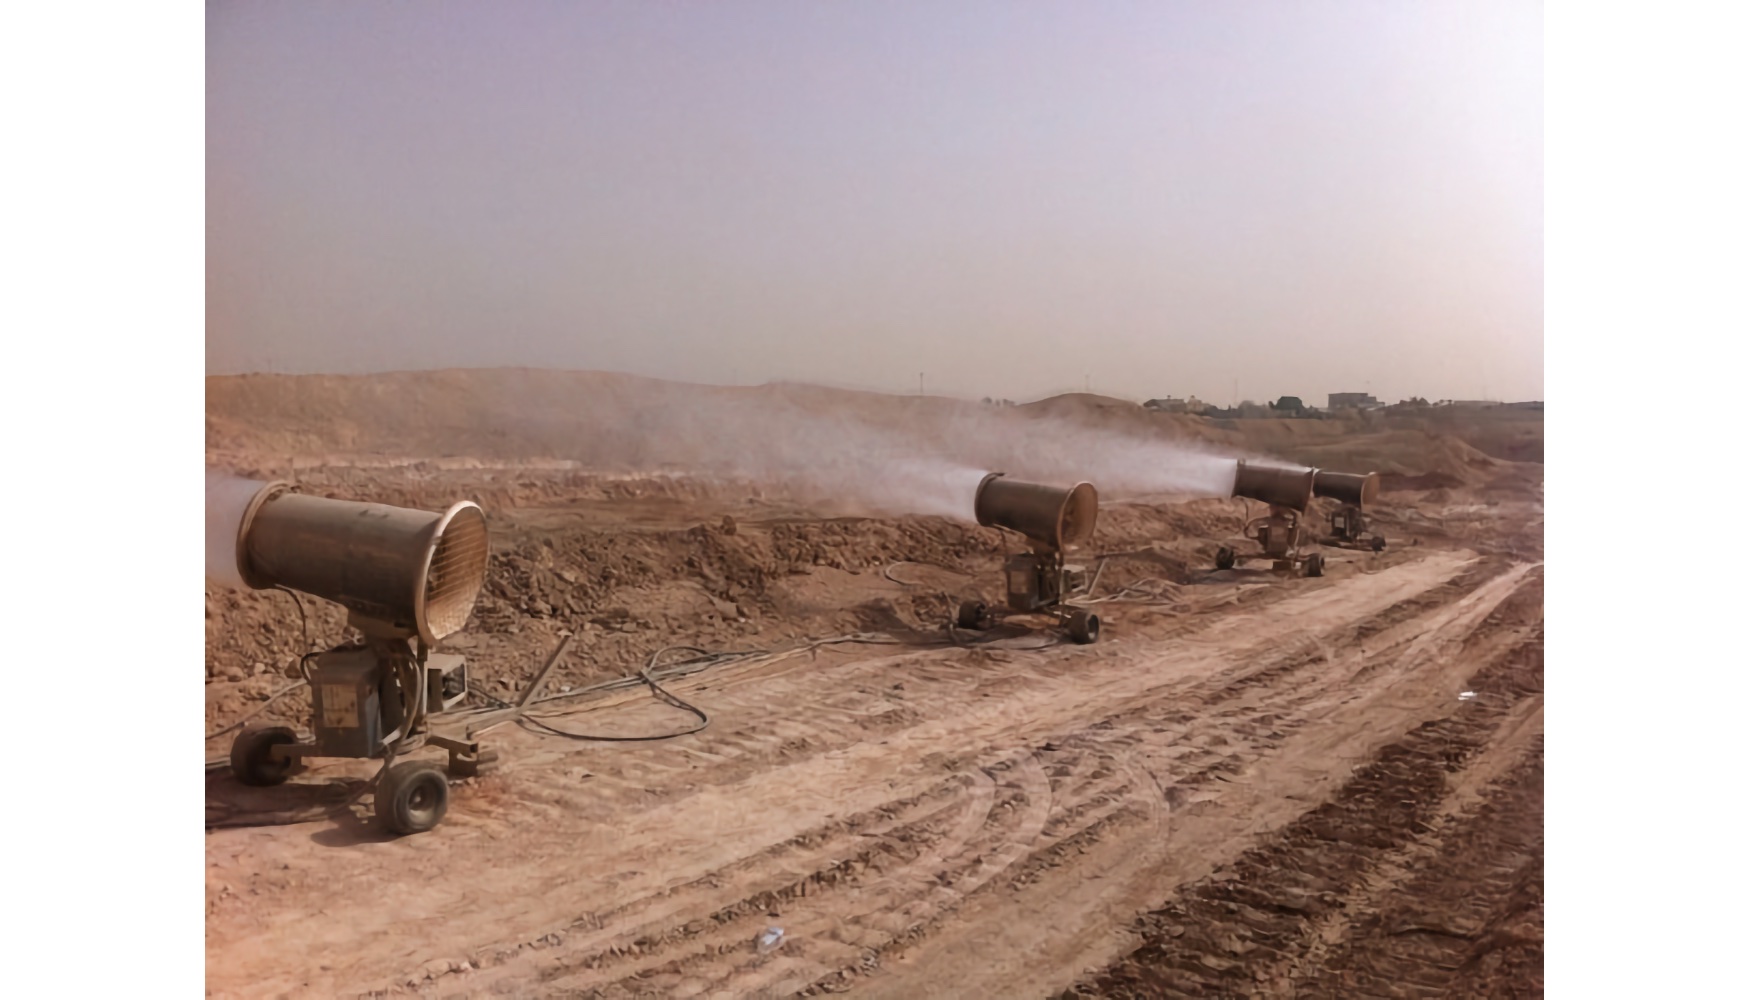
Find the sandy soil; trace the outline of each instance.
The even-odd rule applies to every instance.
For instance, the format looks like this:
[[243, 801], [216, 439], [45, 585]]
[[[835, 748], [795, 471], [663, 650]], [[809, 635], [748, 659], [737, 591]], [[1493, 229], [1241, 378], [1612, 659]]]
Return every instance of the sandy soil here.
[[[782, 996], [845, 992], [873, 996], [1537, 996], [1542, 994], [1542, 467], [1487, 456], [1455, 437], [1399, 463], [1379, 521], [1392, 542], [1384, 554], [1331, 549], [1320, 580], [1210, 569], [1212, 552], [1244, 522], [1238, 502], [1151, 500], [1105, 506], [1094, 553], [1113, 553], [1100, 587], [1106, 634], [1090, 648], [1018, 626], [954, 644], [941, 626], [961, 596], [997, 597], [1002, 541], [994, 532], [942, 518], [827, 518], [762, 485], [605, 473], [556, 456], [405, 458], [324, 432], [318, 417], [274, 411], [252, 428], [237, 410], [209, 403], [209, 459], [246, 471], [294, 468], [307, 490], [430, 507], [477, 494], [492, 517], [495, 561], [473, 626], [456, 642], [483, 683], [474, 708], [514, 696], [566, 628], [577, 636], [553, 690], [626, 675], [664, 645], [771, 650], [667, 685], [712, 716], [703, 733], [654, 744], [581, 743], [505, 726], [487, 734], [504, 761], [493, 774], [455, 783], [446, 822], [428, 834], [394, 840], [375, 831], [362, 804], [316, 823], [242, 826], [266, 811], [335, 800], [373, 771], [368, 763], [328, 762], [277, 790], [242, 789], [221, 768], [208, 774], [207, 991], [213, 996]], [[280, 594], [208, 590], [208, 730], [261, 707], [298, 651], [340, 638], [337, 611]], [[658, 733], [692, 721], [638, 689], [555, 704], [554, 725], [598, 734]], [[1398, 432], [1351, 428], [1316, 445], [1335, 450], [1399, 447]], [[308, 703], [294, 691], [258, 716], [299, 725]], [[770, 926], [784, 929], [782, 944], [762, 953], [754, 940]], [[814, 646], [808, 640], [856, 633], [871, 641]]]

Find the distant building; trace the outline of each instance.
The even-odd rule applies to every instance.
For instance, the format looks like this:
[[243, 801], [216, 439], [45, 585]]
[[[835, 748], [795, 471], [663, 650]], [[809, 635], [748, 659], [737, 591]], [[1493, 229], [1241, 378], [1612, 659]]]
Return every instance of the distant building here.
[[1475, 409], [1496, 407], [1500, 405], [1499, 401], [1485, 400], [1444, 400], [1435, 405], [1447, 406], [1457, 408]]
[[1201, 414], [1209, 409], [1208, 405], [1193, 396], [1187, 398], [1167, 397], [1156, 399], [1151, 399], [1141, 405], [1145, 408], [1157, 412], [1172, 413]]
[[1330, 393], [1328, 397], [1328, 404], [1327, 409], [1334, 410], [1345, 408], [1365, 409], [1380, 405], [1378, 400], [1370, 394], [1364, 393]]

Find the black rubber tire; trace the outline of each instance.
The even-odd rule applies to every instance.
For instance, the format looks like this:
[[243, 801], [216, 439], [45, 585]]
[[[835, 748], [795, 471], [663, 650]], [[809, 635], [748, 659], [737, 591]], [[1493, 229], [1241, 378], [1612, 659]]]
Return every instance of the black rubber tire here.
[[1218, 570], [1227, 570], [1233, 568], [1236, 560], [1236, 553], [1231, 547], [1223, 546], [1217, 549], [1215, 560], [1215, 565]]
[[978, 630], [983, 627], [988, 611], [987, 606], [982, 602], [970, 600], [961, 603], [957, 611], [956, 620], [957, 627], [970, 630]]
[[1375, 536], [1371, 542], [1371, 548], [1373, 552], [1378, 553], [1383, 551], [1386, 546], [1386, 540], [1381, 536]]
[[1079, 644], [1092, 644], [1098, 641], [1101, 623], [1097, 615], [1085, 610], [1078, 610], [1072, 613], [1068, 625], [1068, 631], [1071, 638]]
[[410, 761], [393, 765], [384, 776], [375, 796], [374, 811], [377, 818], [388, 832], [402, 835], [415, 834], [430, 830], [440, 822], [447, 811], [448, 779], [442, 768], [426, 761]]
[[290, 775], [294, 763], [291, 759], [275, 760], [270, 755], [271, 748], [276, 745], [296, 744], [298, 740], [293, 729], [282, 726], [248, 728], [239, 733], [232, 745], [230, 759], [232, 773], [244, 784], [259, 787], [268, 787], [284, 783]]
[[1306, 566], [1306, 575], [1309, 577], [1322, 577], [1324, 572], [1324, 558], [1322, 554], [1314, 554], [1307, 559]]

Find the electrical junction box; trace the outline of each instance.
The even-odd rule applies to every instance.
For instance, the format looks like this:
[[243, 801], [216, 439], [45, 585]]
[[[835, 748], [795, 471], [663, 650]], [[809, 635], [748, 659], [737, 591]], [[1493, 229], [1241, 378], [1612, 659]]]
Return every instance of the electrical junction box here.
[[377, 655], [368, 648], [325, 653], [315, 658], [311, 678], [315, 743], [321, 757], [372, 757], [378, 754], [385, 734], [382, 695], [382, 668]]
[[1278, 556], [1287, 554], [1294, 543], [1292, 527], [1285, 523], [1267, 523], [1260, 529], [1259, 540], [1266, 555]]
[[1017, 554], [1009, 559], [1005, 566], [1007, 602], [1011, 609], [1024, 612], [1031, 611], [1041, 604], [1042, 585], [1040, 560], [1029, 554]]
[[1085, 569], [1079, 566], [1064, 566], [1060, 569], [1052, 558], [1035, 553], [1020, 553], [1011, 557], [1005, 565], [1006, 597], [1009, 608], [1021, 612], [1031, 612], [1058, 604], [1066, 592], [1074, 591], [1085, 583], [1086, 576]]

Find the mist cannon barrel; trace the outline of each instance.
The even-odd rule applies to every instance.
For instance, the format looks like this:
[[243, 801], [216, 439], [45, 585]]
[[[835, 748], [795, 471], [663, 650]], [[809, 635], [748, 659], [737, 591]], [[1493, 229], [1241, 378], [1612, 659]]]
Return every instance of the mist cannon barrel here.
[[337, 500], [299, 495], [284, 483], [272, 483], [260, 490], [250, 503], [239, 526], [237, 567], [244, 581], [255, 590], [281, 586], [335, 602], [359, 616], [413, 632], [430, 645], [463, 628], [484, 585], [489, 549], [488, 532], [483, 512], [474, 502], [457, 502], [441, 514], [374, 503]]
[[1317, 497], [1332, 499], [1363, 509], [1371, 506], [1377, 498], [1380, 487], [1380, 479], [1378, 473], [1355, 474], [1318, 470], [1314, 482], [1314, 492]]
[[1247, 498], [1298, 511], [1305, 511], [1312, 501], [1317, 471], [1309, 467], [1255, 465], [1239, 461], [1232, 496]]
[[1009, 480], [1001, 473], [991, 473], [982, 480], [975, 495], [974, 512], [979, 525], [1001, 527], [1016, 531], [1037, 543], [1059, 550], [1067, 550], [1087, 540], [1094, 531], [1097, 513], [1097, 492], [1091, 484], [1084, 482], [1067, 489]]

